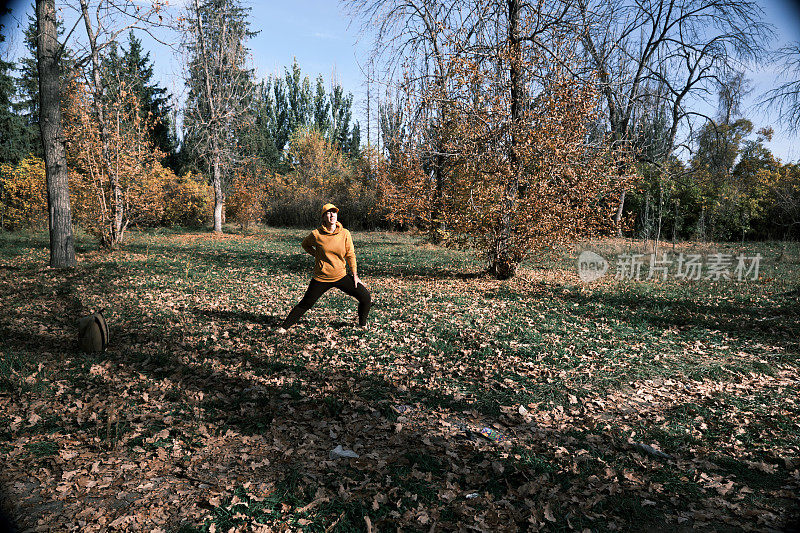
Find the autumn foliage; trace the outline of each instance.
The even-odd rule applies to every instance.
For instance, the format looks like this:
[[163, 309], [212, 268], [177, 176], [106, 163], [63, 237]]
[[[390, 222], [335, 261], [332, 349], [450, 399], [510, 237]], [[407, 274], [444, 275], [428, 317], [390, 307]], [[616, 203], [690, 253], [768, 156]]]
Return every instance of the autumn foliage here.
[[[633, 178], [623, 153], [611, 149], [601, 138], [592, 143], [590, 130], [598, 121], [596, 106], [599, 96], [594, 82], [579, 83], [567, 69], [533, 53], [528, 55], [519, 70], [524, 70], [525, 99], [509, 90], [509, 73], [501, 68], [514, 61], [509, 48], [500, 48], [495, 62], [487, 62], [481, 53], [456, 59], [449, 64], [450, 79], [439, 89], [429, 87], [417, 99], [438, 101], [438, 116], [419, 135], [406, 137], [402, 151], [395, 154], [383, 184], [385, 191], [383, 203], [393, 221], [436, 229], [445, 240], [474, 245], [485, 253], [491, 265], [503, 269], [502, 277], [509, 276], [532, 249], [599, 233], [611, 226], [612, 209], [621, 189]], [[439, 182], [430, 178], [436, 157], [443, 163]], [[408, 101], [413, 102], [415, 95], [408, 95]], [[569, 61], [568, 48], [563, 55]]]
[[[106, 119], [114, 126], [108, 138], [108, 151], [114, 156], [107, 162], [101, 156], [102, 139], [92, 112], [91, 96], [84, 86], [76, 84], [70, 92], [65, 114], [69, 171], [69, 184], [73, 221], [107, 245], [115, 244], [113, 231], [115, 207], [109, 179], [109, 169], [119, 176], [123, 194], [122, 230], [130, 226], [180, 225], [189, 226], [205, 223], [210, 213], [211, 193], [203, 177], [190, 173], [180, 177], [160, 163], [161, 153], [153, 147], [147, 135], [154, 124], [139, 114], [138, 102], [132, 93], [122, 92], [122, 98], [105, 103]], [[0, 221], [5, 229], [40, 226], [45, 223], [47, 206], [44, 161], [30, 155], [15, 166], [7, 165], [0, 166]]]
[[[0, 314], [0, 507], [18, 521], [19, 530], [35, 530], [40, 522], [55, 531], [171, 531], [281, 531], [426, 531], [715, 531], [791, 531], [800, 485], [797, 341], [800, 336], [796, 297], [800, 275], [800, 247], [789, 243], [784, 260], [772, 261], [781, 247], [778, 243], [750, 243], [744, 251], [763, 254], [761, 280], [749, 282], [614, 279], [612, 274], [581, 285], [571, 252], [541, 269], [522, 264], [516, 277], [506, 281], [470, 276], [482, 267], [471, 253], [427, 247], [409, 234], [356, 232], [360, 276], [382, 303], [371, 310], [369, 330], [355, 331], [356, 302], [334, 290], [284, 337], [273, 327], [297, 301], [308, 281], [314, 261], [300, 252], [297, 231], [270, 228], [216, 238], [203, 231], [129, 232], [130, 248], [80, 254], [82, 267], [63, 277], [40, 267], [47, 250], [40, 239], [0, 232], [0, 302], [9, 312]], [[103, 356], [79, 355], [76, 329], [71, 319], [105, 306], [112, 339]], [[645, 251], [636, 243], [615, 239], [592, 242], [601, 255]], [[737, 252], [682, 242], [678, 252]], [[359, 458], [336, 458], [337, 446], [355, 451]]]
[[[77, 219], [91, 232], [98, 236], [104, 244], [111, 245], [122, 239], [125, 230], [131, 222], [151, 223], [161, 218], [163, 206], [158, 197], [160, 189], [156, 184], [158, 174], [153, 171], [160, 154], [148, 143], [146, 134], [151, 125], [138, 113], [138, 102], [133, 94], [121, 89], [118, 99], [99, 103], [103, 108], [109, 133], [102, 137], [94, 111], [95, 104], [87, 87], [81, 85], [74, 91], [66, 113], [66, 135], [68, 140], [68, 158], [76, 186], [77, 204], [85, 206]], [[119, 177], [122, 194], [123, 209], [114, 204], [120, 200], [112, 191], [111, 173]], [[119, 230], [115, 230], [115, 217], [119, 212], [123, 218]], [[104, 148], [110, 160], [103, 158]]]
[[226, 197], [226, 219], [244, 226], [263, 221], [264, 205], [267, 198], [267, 181], [272, 173], [261, 168], [251, 160], [236, 171], [230, 183], [228, 193]]
[[259, 222], [281, 226], [315, 227], [319, 222], [319, 207], [327, 202], [334, 202], [342, 211], [343, 223], [355, 228], [373, 228], [382, 224], [384, 211], [379, 207], [377, 180], [382, 158], [373, 150], [365, 150], [362, 157], [354, 159], [346, 155], [322, 133], [313, 128], [300, 128], [291, 136], [286, 156], [291, 165], [288, 172], [277, 172], [263, 167], [253, 158], [242, 162], [235, 171], [226, 195], [226, 212], [228, 220], [244, 225]]
[[15, 166], [5, 164], [0, 167], [0, 228], [5, 229], [15, 229], [43, 225], [47, 223], [47, 202], [44, 161], [36, 157], [28, 156]]
[[[122, 235], [130, 224], [149, 226], [161, 224], [196, 224], [205, 220], [205, 214], [210, 201], [210, 192], [191, 175], [179, 178], [170, 170], [162, 166], [159, 161], [163, 155], [149, 142], [149, 133], [154, 124], [146, 117], [142, 117], [136, 96], [124, 90], [120, 91], [120, 98], [103, 104], [107, 123], [111, 125], [108, 139], [104, 141], [94, 118], [91, 97], [86, 88], [80, 86], [73, 94], [67, 114], [68, 157], [71, 169], [71, 188], [76, 208], [75, 220], [106, 244], [114, 244], [115, 196], [111, 192], [110, 171], [118, 176], [122, 193]], [[102, 161], [102, 142], [108, 142], [107, 152], [113, 155], [111, 161]]]

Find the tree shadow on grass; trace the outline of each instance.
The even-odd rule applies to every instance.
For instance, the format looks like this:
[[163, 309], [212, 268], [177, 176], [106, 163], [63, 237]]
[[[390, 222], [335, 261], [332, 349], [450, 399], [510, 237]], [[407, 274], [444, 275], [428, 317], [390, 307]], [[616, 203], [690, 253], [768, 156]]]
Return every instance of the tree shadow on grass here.
[[[747, 340], [766, 341], [791, 348], [797, 348], [800, 335], [800, 308], [789, 300], [777, 307], [753, 304], [739, 304], [731, 302], [707, 303], [684, 297], [666, 298], [627, 291], [611, 292], [597, 290], [590, 293], [569, 292], [555, 286], [538, 286], [535, 293], [542, 299], [556, 300], [580, 305], [569, 308], [569, 313], [583, 317], [589, 321], [610, 316], [624, 323], [662, 329], [677, 328], [683, 330], [695, 328], [710, 331], [720, 331], [738, 339]], [[505, 299], [531, 298], [530, 294], [506, 290], [486, 293], [485, 297]], [[603, 304], [603, 309], [592, 309], [590, 304]]]
[[[328, 427], [345, 426], [359, 419], [374, 420], [375, 432], [354, 434], [345, 430], [337, 437], [332, 434], [324, 452], [343, 442], [346, 448], [360, 442], [359, 453], [379, 452], [386, 465], [373, 472], [365, 471], [383, 490], [395, 487], [415, 495], [415, 500], [406, 504], [416, 508], [419, 504], [442, 511], [450, 509], [450, 504], [437, 500], [437, 493], [445, 488], [445, 480], [494, 501], [507, 500], [522, 504], [519, 487], [537, 478], [543, 490], [525, 496], [547, 502], [549, 490], [591, 490], [595, 479], [618, 459], [636, 452], [611, 432], [595, 428], [586, 434], [559, 430], [530, 431], [527, 442], [541, 455], [520, 461], [509, 455], [498, 445], [476, 436], [475, 429], [444, 436], [440, 433], [431, 434], [407, 421], [395, 427], [397, 416], [392, 405], [412, 405], [412, 413], [447, 408], [456, 414], [476, 410], [483, 423], [490, 425], [494, 413], [484, 412], [480, 405], [470, 404], [434, 389], [402, 390], [382, 377], [365, 372], [312, 370], [299, 364], [264, 359], [251, 353], [234, 350], [212, 354], [211, 360], [245, 362], [259, 374], [285, 378], [282, 386], [257, 384], [247, 379], [211, 370], [214, 366], [198, 365], [187, 367], [176, 360], [159, 362], [160, 369], [125, 358], [116, 360], [146, 375], [161, 376], [166, 365], [175, 368], [170, 378], [181, 390], [203, 392], [209, 400], [200, 405], [206, 417], [215, 420], [223, 434], [228, 428], [244, 435], [274, 435], [278, 430], [287, 446], [300, 445], [294, 440], [307, 432], [328, 439], [315, 428], [323, 420]], [[698, 486], [686, 480], [657, 507], [645, 509], [641, 504], [641, 491], [649, 481], [648, 474], [658, 474], [678, 483], [683, 474], [677, 464], [670, 462], [644, 472], [642, 486], [619, 486], [616, 494], [601, 501], [605, 519], [668, 530], [664, 510], [689, 507], [704, 497]], [[311, 456], [270, 456], [274, 468], [285, 473], [313, 474], [306, 479], [299, 507], [310, 503], [317, 488], [324, 486], [333, 491], [344, 482], [341, 468], [319, 469], [319, 457]], [[570, 471], [546, 451], [560, 446], [570, 453], [591, 453], [578, 470]], [[510, 513], [501, 517], [506, 526], [525, 527], [529, 513], [522, 508], [519, 514]], [[778, 488], [787, 482], [786, 472], [759, 477], [759, 483]], [[552, 510], [561, 521], [569, 511], [573, 513], [572, 521], [587, 521], [576, 508], [571, 511], [563, 508]], [[500, 467], [477, 469], [469, 475], [467, 465], [499, 463]], [[377, 519], [384, 527], [393, 523], [389, 516]], [[426, 483], [419, 484], [419, 473], [432, 475]], [[383, 419], [390, 423], [385, 429], [377, 429]], [[373, 495], [360, 491], [367, 504]], [[291, 342], [286, 342], [282, 351], [290, 350]], [[397, 507], [399, 513], [405, 512], [404, 504]], [[343, 498], [342, 503], [353, 502], [351, 498]], [[328, 517], [332, 524], [338, 514]], [[356, 478], [364, 479], [364, 470]]]
[[[232, 459], [223, 473], [193, 472], [194, 478], [216, 487], [217, 474], [229, 481], [244, 480], [275, 481], [278, 486], [291, 479], [291, 490], [277, 492], [276, 506], [291, 515], [311, 504], [322, 487], [332, 498], [315, 512], [314, 519], [329, 526], [335, 523], [362, 530], [366, 512], [379, 530], [394, 527], [401, 518], [413, 528], [419, 508], [436, 515], [440, 528], [454, 530], [483, 516], [494, 530], [526, 529], [531, 514], [551, 501], [555, 520], [583, 528], [613, 521], [635, 528], [669, 530], [665, 517], [691, 507], [706, 498], [692, 481], [682, 481], [683, 470], [674, 462], [639, 471], [643, 484], [617, 484], [615, 493], [601, 499], [593, 511], [602, 512], [603, 519], [586, 517], [580, 504], [554, 500], [551, 494], [573, 491], [576, 503], [584, 491], [600, 493], [603, 487], [594, 480], [601, 478], [610, 464], [633, 453], [612, 432], [597, 428], [585, 434], [556, 430], [528, 429], [523, 441], [526, 447], [510, 454], [507, 448], [463, 430], [429, 432], [431, 415], [445, 408], [465, 421], [477, 412], [480, 423], [490, 425], [498, 414], [488, 405], [472, 404], [434, 388], [402, 389], [382, 376], [353, 369], [308, 369], [297, 352], [296, 340], [274, 337], [278, 352], [268, 358], [249, 349], [212, 350], [198, 341], [187, 346], [174, 326], [155, 331], [148, 324], [132, 323], [117, 335], [109, 351], [100, 358], [143, 378], [144, 383], [156, 383], [167, 377], [175, 396], [159, 400], [162, 409], [179, 406], [201, 391], [206, 399], [197, 406], [214, 431], [223, 436], [231, 429], [234, 444], [238, 435], [263, 437], [267, 443], [279, 438], [281, 445], [268, 455], [269, 467], [254, 471]], [[264, 324], [275, 319], [251, 313], [199, 310], [194, 328], [203, 331], [204, 321]], [[667, 477], [679, 489], [671, 492], [652, 507], [642, 506], [642, 491], [656, 474]], [[321, 466], [337, 443], [356, 450], [365, 458], [359, 463], [340, 461]], [[112, 399], [124, 392], [115, 381], [91, 378], [92, 395]], [[569, 456], [589, 453], [576, 469], [550, 452], [558, 447]], [[404, 419], [398, 418], [394, 405], [411, 405], [413, 411]], [[301, 449], [313, 434], [316, 444], [303, 453], [281, 453], [290, 449]], [[242, 376], [238, 369], [245, 369], [260, 377], [274, 378], [268, 383]], [[392, 497], [375, 509], [371, 501], [390, 490]], [[782, 472], [766, 481], [770, 487], [781, 485], [786, 479]], [[140, 438], [152, 437], [164, 428], [155, 424]], [[33, 507], [23, 526], [38, 521]], [[31, 350], [48, 342], [44, 338], [24, 347]], [[236, 371], [225, 372], [218, 370], [231, 362]], [[452, 487], [456, 489], [450, 497], [440, 498]], [[415, 413], [421, 414], [420, 425], [414, 424]], [[182, 362], [188, 354], [193, 364]]]
[[[299, 248], [299, 240], [297, 252], [283, 252], [221, 248], [217, 250], [206, 250], [167, 244], [150, 245], [143, 243], [134, 243], [124, 246], [127, 251], [141, 254], [159, 252], [174, 257], [185, 253], [185, 260], [221, 272], [231, 269], [247, 268], [274, 273], [310, 273], [313, 268], [313, 259]], [[359, 257], [359, 270], [364, 276], [381, 277], [400, 277], [412, 280], [432, 279], [437, 280], [453, 279], [468, 280], [487, 276], [486, 269], [470, 272], [452, 268], [450, 264], [438, 264], [422, 259], [410, 263], [399, 260], [393, 263], [382, 261], [373, 263], [367, 258]], [[384, 248], [389, 245], [382, 243], [367, 243], [358, 243], [356, 252]], [[298, 239], [291, 237], [270, 237], [269, 242], [281, 241], [293, 242]], [[397, 242], [390, 246], [401, 246], [406, 243]]]
[[[424, 424], [415, 425], [413, 416], [401, 421], [392, 406], [405, 403], [428, 416], [444, 408], [465, 419], [477, 411], [481, 423], [490, 424], [497, 416], [497, 407], [489, 402], [468, 403], [436, 388], [405, 389], [374, 373], [330, 367], [315, 370], [305, 367], [298, 339], [272, 337], [268, 340], [278, 351], [268, 357], [251, 349], [214, 350], [197, 340], [188, 345], [175, 325], [133, 322], [117, 329], [108, 353], [94, 357], [131, 370], [131, 376], [142, 375], [142, 388], [168, 377], [176, 398], [159, 400], [159, 410], [173, 408], [177, 414], [191, 392], [202, 392], [206, 399], [197, 407], [216, 430], [280, 440], [283, 444], [267, 457], [270, 468], [254, 471], [235, 461], [229, 462], [230, 480], [274, 480], [295, 479], [292, 491], [279, 494], [291, 514], [315, 501], [316, 489], [324, 487], [333, 498], [314, 515], [328, 527], [336, 522], [341, 528], [363, 529], [365, 513], [372, 516], [377, 529], [391, 529], [408, 512], [405, 525], [414, 528], [417, 508], [435, 509], [439, 528], [456, 530], [494, 512], [494, 530], [526, 529], [534, 510], [544, 508], [554, 494], [574, 490], [575, 503], [553, 500], [551, 510], [557, 523], [595, 529], [613, 520], [632, 529], [670, 530], [664, 516], [691, 510], [698, 502], [719, 497], [715, 492], [703, 495], [695, 481], [685, 479], [681, 464], [669, 462], [638, 472], [644, 481], [639, 486], [620, 479], [611, 493], [589, 510], [598, 515], [591, 520], [584, 513], [585, 493], [606, 495], [607, 486], [592, 480], [603, 478], [609, 464], [615, 468], [629, 465], [632, 453], [611, 430], [596, 428], [584, 433], [531, 428], [523, 449], [511, 450], [490, 441], [473, 439], [461, 432], [431, 434]], [[279, 318], [239, 311], [195, 310], [193, 327], [202, 332], [209, 322], [272, 324]], [[1, 323], [17, 348], [36, 356], [38, 351], [70, 351], [47, 335], [30, 334], [5, 322]], [[336, 444], [350, 445], [362, 443], [363, 463], [336, 462], [332, 466], [320, 467]], [[641, 296], [617, 299], [595, 294], [578, 303], [602, 302], [625, 310], [642, 310]], [[121, 290], [115, 283], [125, 273], [105, 268], [92, 279], [101, 293]], [[107, 399], [118, 398], [124, 392], [117, 383], [92, 377], [92, 395]], [[644, 507], [641, 490], [653, 481], [669, 487], [669, 495], [653, 495], [658, 504]], [[302, 448], [311, 434], [320, 440], [322, 455], [281, 452]], [[643, 320], [663, 328], [677, 321], [668, 312], [659, 311]], [[43, 306], [42, 322], [59, 322], [57, 306]], [[770, 487], [781, 486], [789, 478], [781, 468], [774, 477], [762, 482]], [[268, 384], [239, 375], [241, 367], [260, 377], [275, 378]], [[134, 316], [146, 317], [146, 301], [125, 301], [140, 312]], [[552, 453], [557, 448], [568, 457], [582, 455], [581, 464], [568, 462]], [[388, 491], [391, 497], [375, 511], [371, 502]], [[46, 303], [51, 298], [45, 290], [31, 296]], [[575, 298], [554, 292], [547, 296], [575, 302]], [[745, 479], [754, 473], [743, 469], [740, 475]], [[723, 472], [742, 467], [733, 462]], [[711, 321], [702, 327], [721, 329]], [[229, 363], [233, 365], [227, 373], [219, 369]], [[707, 305], [691, 312], [712, 311]], [[153, 436], [164, 427], [151, 427]], [[36, 525], [37, 515], [25, 520]], [[580, 311], [592, 319], [592, 311]], [[248, 252], [245, 261], [255, 261]], [[183, 363], [185, 356], [194, 364]]]

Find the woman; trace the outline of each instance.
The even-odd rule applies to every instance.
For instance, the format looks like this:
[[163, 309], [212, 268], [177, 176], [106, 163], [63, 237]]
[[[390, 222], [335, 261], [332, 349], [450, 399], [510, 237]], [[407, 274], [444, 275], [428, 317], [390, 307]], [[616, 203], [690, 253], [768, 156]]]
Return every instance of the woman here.
[[[309, 234], [302, 242], [303, 249], [315, 258], [314, 274], [304, 297], [291, 311], [277, 331], [282, 334], [298, 321], [301, 316], [330, 288], [335, 287], [358, 299], [359, 326], [365, 327], [371, 303], [371, 295], [361, 281], [357, 273], [356, 260], [351, 234], [338, 221], [338, 208], [329, 202], [322, 207], [323, 225]], [[351, 274], [347, 275], [346, 266], [350, 268]]]

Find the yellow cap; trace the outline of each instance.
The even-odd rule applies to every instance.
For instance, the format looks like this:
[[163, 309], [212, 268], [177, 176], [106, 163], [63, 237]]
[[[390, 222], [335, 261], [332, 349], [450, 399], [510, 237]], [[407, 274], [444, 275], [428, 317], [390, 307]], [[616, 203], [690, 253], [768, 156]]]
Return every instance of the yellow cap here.
[[333, 210], [333, 211], [338, 213], [339, 209], [333, 204], [332, 203], [328, 203], [322, 206], [322, 212], [323, 216], [327, 211]]

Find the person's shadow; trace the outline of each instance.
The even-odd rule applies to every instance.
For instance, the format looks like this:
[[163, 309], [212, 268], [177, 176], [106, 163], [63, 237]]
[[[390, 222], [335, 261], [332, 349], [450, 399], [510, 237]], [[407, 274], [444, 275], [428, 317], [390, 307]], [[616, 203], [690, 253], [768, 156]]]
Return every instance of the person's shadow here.
[[282, 316], [267, 315], [243, 311], [230, 311], [214, 309], [196, 309], [192, 311], [197, 315], [224, 321], [245, 322], [260, 324], [269, 327], [277, 327], [284, 321]]

